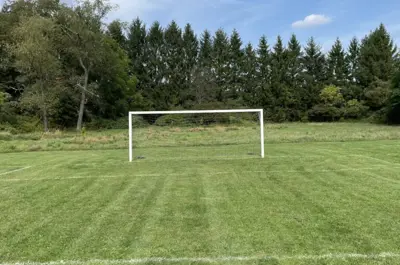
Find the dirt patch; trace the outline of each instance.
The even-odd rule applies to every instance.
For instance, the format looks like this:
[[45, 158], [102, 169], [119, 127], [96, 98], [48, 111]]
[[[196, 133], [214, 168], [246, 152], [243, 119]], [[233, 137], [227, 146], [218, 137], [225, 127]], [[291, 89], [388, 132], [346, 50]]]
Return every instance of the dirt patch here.
[[206, 129], [201, 127], [197, 127], [195, 128], [191, 128], [187, 131], [192, 132], [201, 132], [206, 130]]
[[182, 130], [181, 129], [176, 127], [177, 128], [170, 128], [169, 131], [172, 132], [182, 132]]

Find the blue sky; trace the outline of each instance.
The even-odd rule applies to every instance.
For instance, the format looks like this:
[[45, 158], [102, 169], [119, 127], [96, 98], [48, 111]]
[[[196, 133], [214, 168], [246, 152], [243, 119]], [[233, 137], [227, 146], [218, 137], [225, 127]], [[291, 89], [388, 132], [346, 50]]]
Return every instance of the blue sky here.
[[296, 34], [303, 44], [310, 36], [314, 36], [325, 50], [329, 49], [336, 37], [340, 37], [346, 45], [353, 36], [362, 37], [382, 22], [386, 25], [396, 42], [400, 45], [400, 0], [265, 0], [111, 0], [119, 5], [119, 9], [111, 14], [109, 19], [120, 18], [125, 21], [129, 21], [139, 15], [147, 24], [151, 24], [154, 20], [159, 20], [165, 27], [173, 18], [182, 26], [189, 21], [199, 35], [205, 28], [214, 31], [220, 27], [230, 33], [235, 27], [241, 35], [244, 42], [251, 42], [256, 45], [261, 35], [265, 34], [271, 43], [275, 42], [276, 37], [280, 33], [286, 42], [292, 33]]
[[[214, 31], [220, 27], [230, 33], [235, 27], [239, 32], [244, 42], [251, 42], [256, 45], [261, 35], [266, 35], [270, 43], [274, 43], [278, 33], [282, 36], [286, 42], [291, 34], [295, 33], [301, 42], [305, 43], [310, 36], [314, 36], [319, 43], [326, 51], [338, 36], [347, 45], [350, 39], [354, 36], [361, 38], [371, 30], [378, 26], [381, 22], [385, 24], [398, 45], [400, 42], [400, 0], [279, 0], [109, 0], [120, 7], [108, 16], [109, 21], [116, 18], [129, 22], [138, 16], [149, 25], [157, 19], [164, 27], [173, 19], [183, 27], [187, 22], [191, 23], [198, 35], [205, 29]], [[73, 0], [63, 0], [68, 3]]]

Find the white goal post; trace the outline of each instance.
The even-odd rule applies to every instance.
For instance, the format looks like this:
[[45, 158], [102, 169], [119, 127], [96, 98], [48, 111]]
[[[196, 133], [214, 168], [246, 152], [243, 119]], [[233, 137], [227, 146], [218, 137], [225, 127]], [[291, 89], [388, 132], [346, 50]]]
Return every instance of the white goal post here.
[[132, 162], [133, 160], [133, 132], [132, 115], [157, 115], [188, 114], [205, 114], [228, 113], [255, 113], [259, 115], [260, 131], [260, 136], [261, 156], [263, 159], [265, 155], [264, 152], [264, 126], [263, 109], [232, 109], [228, 110], [193, 110], [171, 111], [133, 111], [129, 112], [129, 161]]

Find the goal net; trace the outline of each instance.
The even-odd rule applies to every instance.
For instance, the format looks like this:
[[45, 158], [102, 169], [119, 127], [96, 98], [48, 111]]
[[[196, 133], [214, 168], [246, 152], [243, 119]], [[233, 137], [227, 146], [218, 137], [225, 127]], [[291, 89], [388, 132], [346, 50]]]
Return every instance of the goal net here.
[[129, 161], [148, 159], [159, 159], [161, 160], [168, 159], [226, 158], [251, 157], [264, 157], [264, 140], [263, 109], [239, 109], [237, 110], [201, 110], [179, 111], [145, 111], [129, 112]]

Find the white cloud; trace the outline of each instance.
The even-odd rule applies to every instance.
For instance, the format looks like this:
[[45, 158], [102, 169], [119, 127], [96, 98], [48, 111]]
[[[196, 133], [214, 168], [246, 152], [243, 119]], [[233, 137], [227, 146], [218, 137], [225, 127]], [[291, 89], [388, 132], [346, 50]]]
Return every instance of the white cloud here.
[[310, 15], [305, 17], [303, 20], [295, 21], [292, 25], [293, 28], [304, 28], [322, 25], [330, 23], [332, 20], [331, 18], [324, 15], [316, 14], [312, 14]]

